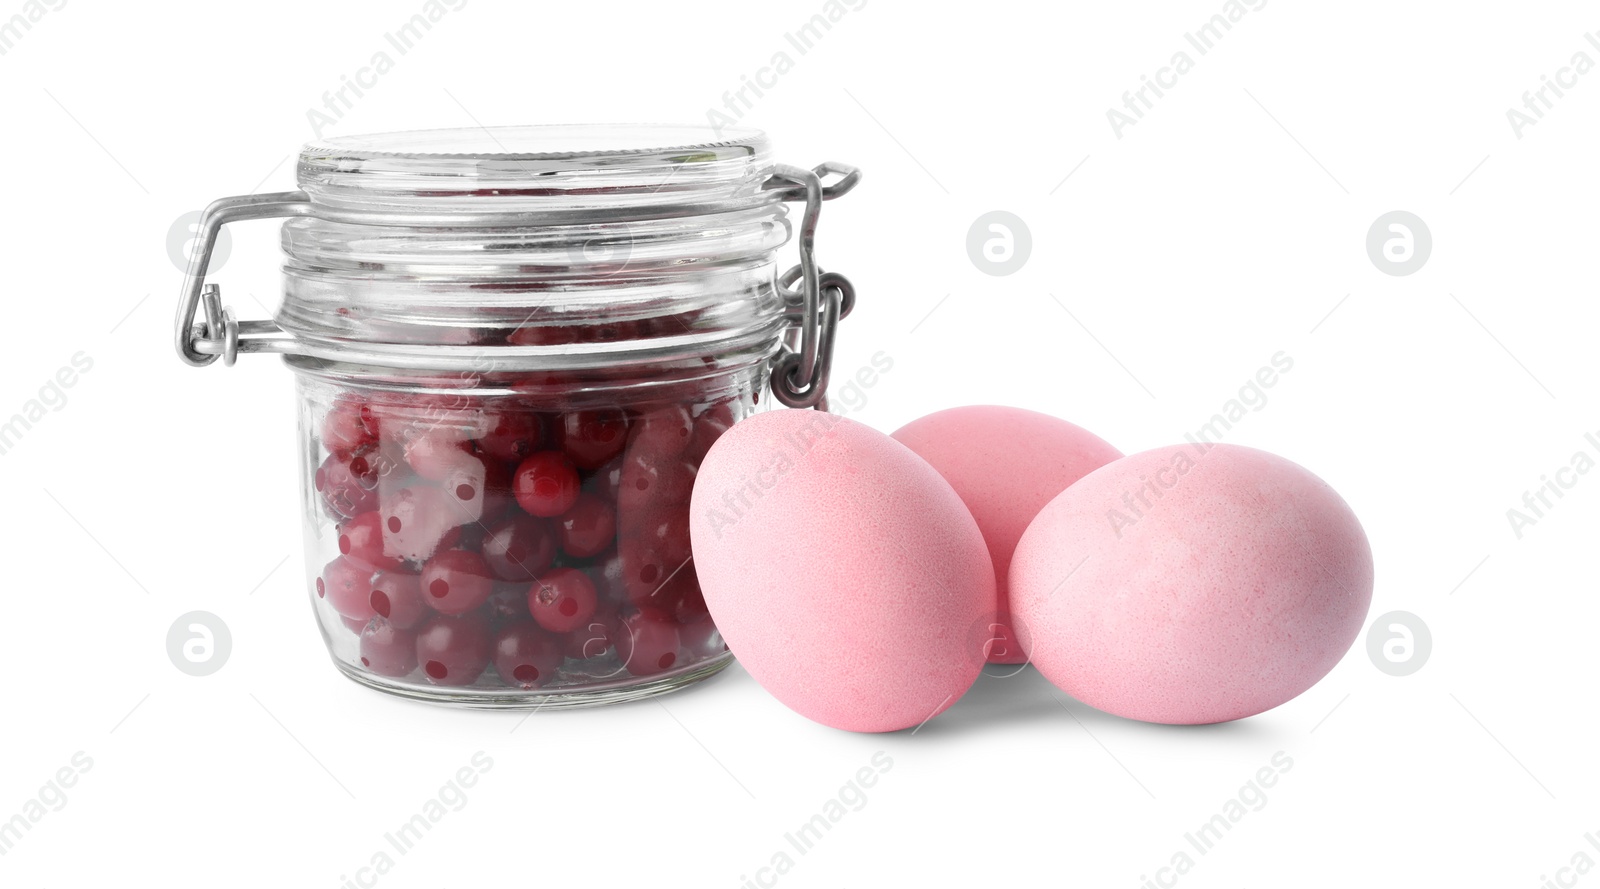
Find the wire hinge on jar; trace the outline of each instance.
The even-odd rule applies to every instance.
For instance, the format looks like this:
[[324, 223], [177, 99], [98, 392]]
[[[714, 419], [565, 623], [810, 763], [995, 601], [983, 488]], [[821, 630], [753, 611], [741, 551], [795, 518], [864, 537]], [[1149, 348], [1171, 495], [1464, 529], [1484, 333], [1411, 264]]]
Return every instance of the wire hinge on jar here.
[[[825, 399], [830, 373], [837, 323], [854, 309], [855, 290], [847, 278], [836, 272], [823, 272], [815, 260], [815, 232], [822, 202], [849, 192], [862, 176], [856, 167], [830, 161], [810, 170], [780, 164], [766, 186], [771, 188], [790, 183], [784, 194], [784, 200], [806, 200], [799, 232], [799, 263], [784, 273], [776, 283], [786, 305], [791, 327], [786, 333], [784, 345], [772, 362], [771, 387], [775, 397], [790, 408], [827, 408]], [[824, 188], [822, 178], [836, 173], [842, 177], [838, 182]]]

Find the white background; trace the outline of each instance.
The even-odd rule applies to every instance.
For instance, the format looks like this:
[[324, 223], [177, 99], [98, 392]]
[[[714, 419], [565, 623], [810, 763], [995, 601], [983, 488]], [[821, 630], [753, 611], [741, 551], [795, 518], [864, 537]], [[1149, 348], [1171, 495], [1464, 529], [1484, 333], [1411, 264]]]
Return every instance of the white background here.
[[[865, 168], [865, 184], [822, 214], [821, 261], [855, 279], [861, 299], [838, 341], [840, 378], [883, 349], [894, 362], [854, 416], [885, 431], [947, 405], [1000, 402], [1051, 412], [1094, 430], [1128, 452], [1173, 442], [1205, 421], [1280, 349], [1295, 366], [1226, 440], [1277, 451], [1327, 478], [1363, 519], [1377, 560], [1373, 613], [1412, 611], [1432, 629], [1432, 658], [1408, 678], [1380, 673], [1360, 642], [1322, 683], [1282, 708], [1235, 724], [1183, 729], [1126, 722], [1063, 699], [1036, 673], [989, 677], [915, 735], [847, 735], [796, 717], [735, 668], [701, 688], [654, 702], [561, 714], [463, 713], [389, 699], [340, 678], [326, 659], [302, 589], [290, 372], [268, 357], [198, 370], [180, 364], [169, 343], [178, 275], [164, 244], [174, 219], [222, 195], [293, 188], [291, 153], [313, 135], [308, 114], [423, 4], [70, 3], [45, 15], [0, 60], [5, 175], [6, 341], [0, 417], [20, 409], [80, 349], [94, 366], [0, 462], [5, 511], [1, 820], [16, 814], [80, 750], [94, 765], [0, 861], [0, 885], [341, 886], [479, 750], [494, 761], [467, 798], [378, 884], [742, 886], [879, 750], [894, 766], [777, 885], [1142, 885], [1279, 750], [1295, 765], [1179, 886], [1599, 885], [1600, 873], [1560, 872], [1599, 830], [1594, 576], [1600, 476], [1586, 476], [1519, 540], [1505, 514], [1600, 431], [1593, 398], [1599, 77], [1589, 73], [1518, 139], [1505, 112], [1567, 63], [1600, 21], [1584, 4], [1265, 3], [1201, 58], [1183, 39], [1222, 3], [898, 5], [876, 0], [850, 12], [806, 55], [785, 43], [821, 2], [536, 4], [474, 0], [449, 13], [326, 133], [557, 121], [698, 120], [783, 49], [795, 64], [743, 119], [769, 130], [787, 163], [847, 160]], [[275, 302], [275, 225], [239, 227], [219, 281], [242, 317], [261, 317]], [[214, 611], [233, 629], [233, 656], [215, 676], [191, 678], [167, 661], [167, 626], [192, 609]], [[1383, 275], [1365, 255], [1367, 227], [1396, 208], [1418, 214], [1433, 231], [1432, 258], [1409, 277]], [[983, 275], [964, 246], [973, 219], [998, 208], [1027, 221], [1034, 253], [1016, 275]], [[1196, 65], [1119, 140], [1105, 112], [1185, 48]]]

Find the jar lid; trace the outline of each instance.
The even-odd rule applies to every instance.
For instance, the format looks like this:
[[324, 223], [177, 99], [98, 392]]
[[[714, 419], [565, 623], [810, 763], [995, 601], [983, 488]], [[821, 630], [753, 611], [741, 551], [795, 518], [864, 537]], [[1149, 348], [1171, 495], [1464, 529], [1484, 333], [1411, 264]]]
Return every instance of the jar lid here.
[[554, 213], [594, 214], [609, 208], [658, 209], [685, 204], [716, 211], [782, 200], [782, 195], [762, 187], [772, 172], [771, 144], [763, 132], [749, 128], [654, 124], [611, 124], [457, 128], [337, 137], [308, 143], [300, 154], [297, 175], [301, 188], [317, 206], [346, 209], [441, 212]]

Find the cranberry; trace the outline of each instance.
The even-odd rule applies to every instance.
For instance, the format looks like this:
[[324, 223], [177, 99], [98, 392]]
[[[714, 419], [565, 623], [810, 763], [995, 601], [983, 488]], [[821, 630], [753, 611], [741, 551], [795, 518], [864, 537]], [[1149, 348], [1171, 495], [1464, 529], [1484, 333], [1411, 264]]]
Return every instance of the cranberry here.
[[642, 539], [624, 536], [618, 546], [623, 589], [627, 599], [637, 607], [654, 609], [668, 615], [674, 614], [687, 585], [695, 584], [693, 567], [688, 556], [676, 561], [666, 561], [660, 552]]
[[576, 629], [590, 619], [596, 611], [599, 597], [593, 583], [586, 574], [576, 568], [565, 567], [554, 569], [544, 574], [533, 584], [528, 593], [528, 606], [533, 619], [550, 632], [563, 633]]
[[445, 545], [448, 537], [466, 520], [454, 496], [430, 485], [416, 485], [401, 488], [381, 498], [380, 511], [383, 521], [383, 552], [390, 557], [416, 562], [426, 560]]
[[410, 629], [422, 621], [429, 613], [418, 576], [388, 571], [381, 571], [371, 578], [369, 600], [372, 610], [379, 616], [401, 629]]
[[738, 399], [729, 399], [706, 406], [697, 417], [697, 421], [706, 421], [719, 424], [725, 428], [730, 427], [738, 420]]
[[537, 450], [543, 438], [542, 422], [539, 416], [529, 411], [512, 408], [508, 408], [490, 415], [490, 430], [478, 440], [478, 449], [493, 459], [507, 463], [518, 463]]
[[[478, 523], [487, 523], [499, 520], [512, 511], [516, 502], [512, 486], [515, 465], [488, 458], [485, 462], [482, 483], [482, 500]], [[470, 508], [471, 497], [461, 497], [467, 493], [458, 481], [454, 486], [454, 494]]]
[[503, 682], [509, 686], [531, 689], [544, 685], [553, 679], [564, 658], [561, 644], [531, 620], [505, 625], [495, 635], [493, 643], [493, 663]]
[[681, 646], [686, 657], [693, 661], [715, 656], [728, 650], [726, 644], [714, 624], [709, 618], [680, 625], [678, 632]]
[[368, 584], [373, 572], [370, 568], [363, 566], [344, 556], [340, 556], [327, 564], [315, 584], [318, 596], [326, 598], [335, 611], [344, 617], [364, 622], [376, 615], [368, 600]]
[[630, 515], [624, 533], [652, 551], [665, 563], [674, 567], [688, 559], [692, 553], [689, 517], [684, 503], [662, 505], [657, 508]]
[[577, 558], [586, 558], [598, 555], [608, 549], [615, 540], [616, 530], [616, 512], [608, 503], [592, 494], [582, 493], [572, 508], [562, 515], [559, 520], [561, 548], [568, 555]]
[[681, 507], [688, 503], [696, 473], [694, 465], [676, 458], [662, 460], [647, 452], [636, 453], [630, 450], [623, 463], [618, 496], [619, 511], [625, 516], [629, 513], [641, 511], [652, 504], [675, 504]]
[[719, 418], [708, 413], [695, 421], [694, 431], [688, 446], [683, 453], [684, 459], [698, 466], [715, 443], [730, 426]]
[[629, 434], [628, 453], [650, 453], [663, 461], [683, 454], [690, 442], [693, 431], [694, 423], [688, 410], [680, 404], [649, 411], [635, 421]]
[[493, 575], [502, 580], [530, 583], [552, 566], [556, 552], [556, 535], [549, 521], [525, 516], [517, 516], [494, 528], [486, 535], [481, 550], [484, 559]]
[[518, 467], [513, 482], [513, 490], [518, 504], [531, 515], [542, 517], [553, 517], [568, 511], [576, 501], [579, 493], [579, 478], [573, 463], [565, 454], [555, 451], [542, 451], [529, 456]]
[[363, 667], [379, 675], [397, 678], [406, 676], [417, 667], [417, 646], [416, 635], [413, 631], [395, 626], [393, 622], [378, 618], [366, 624], [360, 635], [360, 661]]
[[377, 488], [379, 480], [378, 470], [371, 458], [377, 453], [375, 448], [368, 446], [339, 454], [331, 452], [314, 474], [314, 486], [331, 513], [344, 519], [375, 508], [378, 501]]
[[463, 686], [473, 683], [484, 671], [490, 658], [491, 640], [487, 621], [478, 615], [451, 616], [440, 614], [431, 618], [421, 626], [416, 635], [416, 656], [428, 681], [436, 685]]
[[401, 565], [400, 561], [385, 555], [382, 519], [377, 510], [362, 513], [339, 525], [337, 529], [337, 545], [341, 554], [372, 571], [398, 569]]
[[485, 607], [486, 613], [495, 624], [502, 624], [530, 618], [527, 606], [527, 584], [502, 584], [496, 586]]
[[707, 618], [710, 613], [699, 583], [694, 564], [690, 563], [668, 585], [677, 588], [678, 598], [673, 612], [675, 620], [681, 624], [688, 624], [697, 622]]
[[420, 580], [420, 588], [434, 609], [444, 614], [459, 615], [482, 606], [493, 592], [493, 579], [488, 566], [479, 554], [464, 550], [445, 550], [437, 553], [423, 567]]
[[577, 467], [591, 470], [600, 467], [622, 452], [628, 437], [628, 417], [620, 408], [571, 412], [563, 415], [559, 429], [561, 447]]
[[358, 635], [365, 629], [369, 621], [340, 616], [340, 622], [350, 630]]
[[620, 617], [609, 605], [600, 609], [586, 622], [563, 636], [563, 650], [566, 657], [581, 660], [602, 656], [612, 649]]
[[614, 604], [621, 604], [628, 601], [624, 576], [624, 564], [618, 552], [614, 550], [594, 563], [588, 566], [586, 570], [600, 595], [603, 601]]
[[349, 398], [342, 397], [336, 400], [326, 415], [322, 424], [322, 444], [330, 453], [346, 457], [357, 450], [373, 445], [377, 440], [377, 423], [364, 404]]
[[592, 492], [610, 502], [616, 502], [618, 498], [621, 482], [623, 463], [623, 458], [619, 456], [593, 472], [584, 482], [585, 489]]
[[647, 676], [667, 671], [678, 664], [679, 635], [674, 624], [657, 619], [648, 612], [641, 611], [623, 619], [614, 639], [619, 657], [627, 671], [634, 676]]

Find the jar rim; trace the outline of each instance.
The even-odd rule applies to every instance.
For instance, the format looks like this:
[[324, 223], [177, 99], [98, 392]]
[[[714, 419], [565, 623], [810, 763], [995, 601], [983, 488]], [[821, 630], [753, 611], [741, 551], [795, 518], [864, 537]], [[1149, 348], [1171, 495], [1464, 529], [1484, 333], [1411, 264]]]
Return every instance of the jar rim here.
[[489, 214], [604, 212], [621, 208], [693, 206], [701, 210], [750, 206], [775, 201], [780, 197], [762, 188], [774, 166], [770, 141], [762, 131], [750, 128], [716, 128], [702, 124], [565, 124], [419, 130], [334, 137], [305, 144], [296, 167], [299, 184], [315, 205], [348, 209]]

